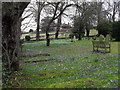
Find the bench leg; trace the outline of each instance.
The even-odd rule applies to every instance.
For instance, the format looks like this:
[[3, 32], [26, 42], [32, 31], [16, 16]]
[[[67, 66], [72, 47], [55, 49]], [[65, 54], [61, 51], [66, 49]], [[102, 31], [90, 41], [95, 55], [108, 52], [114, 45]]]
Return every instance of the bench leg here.
[[111, 45], [109, 43], [109, 52], [111, 52], [111, 47], [110, 49]]
[[97, 48], [97, 53], [98, 51], [98, 46]]
[[93, 51], [95, 51], [95, 47], [93, 45]]
[[110, 46], [109, 48], [109, 54], [111, 51]]
[[105, 46], [105, 54], [107, 52], [107, 48]]

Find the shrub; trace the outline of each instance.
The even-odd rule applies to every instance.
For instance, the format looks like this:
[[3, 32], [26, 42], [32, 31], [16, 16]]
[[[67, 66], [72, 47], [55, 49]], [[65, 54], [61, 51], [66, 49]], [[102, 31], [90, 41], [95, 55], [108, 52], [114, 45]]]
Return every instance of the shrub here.
[[112, 37], [115, 38], [116, 41], [120, 41], [120, 36], [119, 38], [120, 32], [120, 21], [116, 21], [118, 22], [114, 22], [112, 26]]
[[30, 41], [30, 36], [28, 35], [26, 35], [25, 38], [26, 41]]
[[105, 36], [108, 34], [111, 34], [112, 28], [112, 24], [107, 21], [103, 21], [105, 22], [100, 22], [102, 23], [98, 24], [97, 28], [99, 36], [101, 34]]
[[69, 38], [72, 39], [74, 38], [74, 34], [72, 32], [70, 35], [69, 33]]
[[34, 31], [31, 29], [30, 28], [29, 33], [32, 33]]

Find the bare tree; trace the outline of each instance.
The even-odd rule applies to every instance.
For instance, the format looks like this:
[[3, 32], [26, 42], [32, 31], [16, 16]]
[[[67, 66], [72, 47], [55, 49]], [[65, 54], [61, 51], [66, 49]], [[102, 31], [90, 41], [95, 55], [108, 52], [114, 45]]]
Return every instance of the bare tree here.
[[30, 8], [33, 10], [33, 14], [35, 15], [34, 18], [35, 16], [35, 20], [37, 24], [36, 33], [36, 41], [39, 41], [40, 33], [39, 28], [40, 30], [40, 18], [42, 10], [45, 9], [46, 6], [50, 4], [46, 2], [40, 2], [40, 0], [37, 1], [37, 0], [36, 1], [37, 9], [36, 9], [33, 4], [33, 7]]
[[41, 12], [45, 5], [45, 2], [39, 2], [41, 1], [37, 2], [38, 4], [38, 9], [37, 14], [38, 12], [37, 19], [37, 23], [36, 36], [36, 41], [39, 41], [39, 34], [40, 22], [40, 18]]
[[[110, 22], [115, 22], [117, 12], [119, 12], [119, 5], [120, 1], [118, 2], [111, 2], [113, 3], [107, 2], [108, 6], [108, 7], [111, 9], [107, 11], [109, 16], [110, 16], [110, 17], [112, 21]], [[112, 13], [111, 14], [111, 12], [112, 12]]]
[[[61, 14], [58, 18], [57, 22], [57, 26], [55, 35], [55, 39], [58, 39], [59, 32], [60, 30], [60, 28], [62, 16]], [[61, 3], [60, 9], [60, 13], [62, 11], [64, 4], [65, 3]]]
[[103, 22], [102, 11], [103, 8], [102, 7], [104, 2], [95, 2], [94, 4], [96, 9], [97, 21], [98, 25], [102, 20]]
[[46, 29], [46, 41], [47, 41], [46, 45], [49, 46], [50, 44], [50, 40], [48, 31], [49, 31], [51, 23], [56, 19], [62, 14], [63, 14], [63, 13], [66, 9], [68, 7], [72, 6], [74, 4], [69, 4], [67, 5], [63, 8], [62, 9], [59, 13], [59, 15], [57, 11], [59, 7], [59, 5], [62, 3], [58, 2], [53, 4], [55, 5], [55, 7], [53, 13], [54, 11], [53, 16], [49, 23], [48, 24], [47, 28]]
[[92, 8], [91, 3], [86, 2], [78, 3], [78, 1], [76, 5], [77, 7], [77, 12], [78, 12], [76, 20], [77, 20], [77, 23], [75, 21], [76, 25], [78, 23], [80, 24], [77, 25], [78, 33], [78, 40], [81, 40], [82, 38], [82, 33], [84, 32], [85, 26], [87, 31], [87, 36], [89, 36], [89, 32], [90, 28], [89, 29], [90, 25], [90, 21], [91, 22], [93, 18], [92, 17], [94, 9]]
[[91, 2], [87, 4], [86, 7], [87, 9], [85, 15], [85, 22], [84, 20], [85, 24], [86, 32], [86, 36], [89, 37], [90, 30], [93, 26], [93, 25], [97, 18], [96, 17], [95, 11], [95, 7], [94, 3]]
[[[118, 7], [119, 17], [120, 17], [120, 0], [118, 3]], [[120, 18], [118, 19], [120, 20]]]

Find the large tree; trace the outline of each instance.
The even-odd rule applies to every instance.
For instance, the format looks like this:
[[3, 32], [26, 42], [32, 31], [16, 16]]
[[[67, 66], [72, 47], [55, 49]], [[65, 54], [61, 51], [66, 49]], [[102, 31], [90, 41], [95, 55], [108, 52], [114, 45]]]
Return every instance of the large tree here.
[[[2, 57], [3, 67], [3, 71], [7, 76], [7, 72], [9, 74], [13, 72], [14, 71], [19, 70], [19, 65], [20, 49], [20, 34], [21, 18], [22, 14], [29, 3], [30, 2], [3, 2], [2, 5]], [[5, 78], [4, 75], [3, 78]]]

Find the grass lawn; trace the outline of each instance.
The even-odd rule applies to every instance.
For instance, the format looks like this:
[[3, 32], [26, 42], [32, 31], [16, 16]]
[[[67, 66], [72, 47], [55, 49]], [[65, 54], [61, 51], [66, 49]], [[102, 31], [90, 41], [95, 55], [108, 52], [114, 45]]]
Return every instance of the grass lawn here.
[[[92, 50], [92, 40], [84, 40], [75, 42], [71, 42], [68, 40], [52, 40], [51, 42], [51, 46], [47, 47], [46, 45], [45, 47], [45, 41], [41, 41], [32, 43], [24, 43], [23, 51], [23, 55], [29, 55], [46, 54], [50, 54], [50, 56], [27, 57], [22, 57], [21, 59], [21, 63], [20, 67], [23, 69], [17, 72], [12, 75], [13, 77], [11, 81], [12, 83], [12, 87], [23, 88], [117, 88], [118, 86], [118, 42], [111, 42], [111, 53], [104, 54], [102, 53], [93, 53]], [[33, 63], [32, 61], [38, 61], [36, 60], [40, 61], [41, 60], [41, 62]], [[23, 63], [26, 61], [31, 61], [30, 63]], [[43, 60], [49, 60], [47, 61], [42, 61]]]
[[[25, 37], [26, 35], [30, 35], [30, 37], [36, 37], [36, 34], [26, 34], [22, 34], [21, 39], [25, 39]], [[98, 33], [98, 31], [94, 29], [93, 29], [91, 30], [90, 31], [90, 35], [97, 35]], [[67, 37], [64, 35], [60, 35], [60, 33], [61, 33], [63, 32], [59, 32], [59, 39], [60, 38]], [[40, 36], [45, 36], [45, 33], [43, 33], [41, 34], [40, 32]], [[55, 34], [55, 32], [51, 32], [48, 34]], [[55, 36], [50, 36], [50, 38], [55, 38]], [[45, 39], [45, 37], [41, 37], [41, 39]], [[69, 33], [66, 35], [69, 36]], [[35, 40], [35, 38], [31, 39], [34, 40]], [[86, 31], [85, 34], [86, 36]]]

